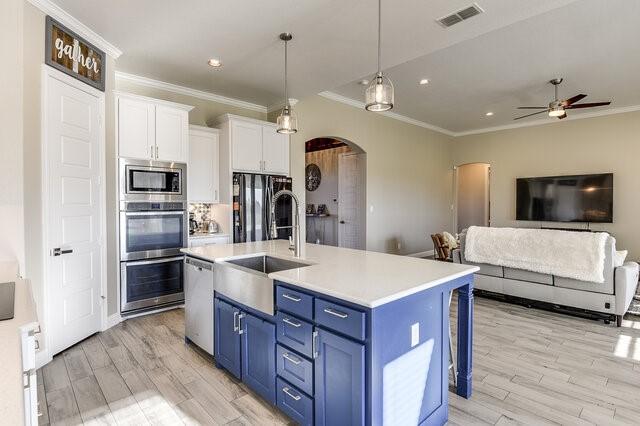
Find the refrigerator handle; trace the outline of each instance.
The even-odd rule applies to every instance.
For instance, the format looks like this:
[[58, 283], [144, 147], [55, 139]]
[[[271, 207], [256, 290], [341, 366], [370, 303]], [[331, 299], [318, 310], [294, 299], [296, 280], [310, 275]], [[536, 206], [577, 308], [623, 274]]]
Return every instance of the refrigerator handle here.
[[271, 211], [271, 202], [273, 198], [273, 180], [271, 176], [267, 176], [266, 179], [265, 204], [265, 214], [264, 216], [266, 220], [266, 224], [265, 228], [266, 232], [266, 240], [271, 239], [271, 226], [272, 222]]
[[240, 173], [239, 178], [239, 197], [238, 195], [239, 203], [239, 212], [238, 210], [239, 218], [239, 233], [238, 231], [240, 242], [245, 242], [246, 240], [245, 211], [246, 207], [245, 202], [245, 175]]

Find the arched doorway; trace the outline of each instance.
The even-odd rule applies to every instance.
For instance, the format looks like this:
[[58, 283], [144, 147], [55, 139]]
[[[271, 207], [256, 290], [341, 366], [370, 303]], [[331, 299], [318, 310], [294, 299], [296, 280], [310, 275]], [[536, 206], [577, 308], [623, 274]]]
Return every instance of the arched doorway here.
[[313, 138], [305, 143], [305, 178], [306, 200], [306, 242], [350, 248], [366, 249], [366, 153], [357, 145], [345, 139], [336, 137]]
[[455, 168], [455, 199], [456, 203], [455, 216], [455, 231], [459, 233], [470, 226], [490, 226], [490, 178], [491, 168], [489, 163], [469, 163], [460, 165]]

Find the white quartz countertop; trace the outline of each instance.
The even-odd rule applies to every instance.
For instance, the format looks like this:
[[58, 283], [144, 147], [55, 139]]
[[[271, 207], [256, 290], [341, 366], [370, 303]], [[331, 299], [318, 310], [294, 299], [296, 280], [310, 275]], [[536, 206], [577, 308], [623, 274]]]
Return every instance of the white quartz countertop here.
[[303, 244], [300, 258], [293, 258], [288, 242], [283, 240], [266, 241], [246, 243], [209, 245], [181, 250], [186, 254], [216, 263], [239, 258], [257, 255], [268, 255], [310, 264], [309, 266], [272, 273], [267, 277], [370, 308], [376, 307], [435, 286], [459, 277], [471, 274], [477, 271], [479, 267], [375, 252], [349, 249], [313, 244]]
[[0, 351], [0, 364], [2, 368], [2, 374], [0, 374], [0, 419], [7, 421], [11, 420], [11, 424], [22, 424], [24, 417], [22, 369], [21, 334], [21, 328], [37, 328], [37, 320], [36, 307], [32, 297], [30, 281], [16, 278], [8, 280], [4, 275], [2, 281], [15, 281], [14, 318], [9, 320], [0, 321], [0, 343], [3, 347]]
[[215, 233], [201, 232], [197, 232], [193, 234], [190, 234], [188, 238], [190, 239], [205, 238], [218, 238], [229, 237], [229, 234], [221, 233]]

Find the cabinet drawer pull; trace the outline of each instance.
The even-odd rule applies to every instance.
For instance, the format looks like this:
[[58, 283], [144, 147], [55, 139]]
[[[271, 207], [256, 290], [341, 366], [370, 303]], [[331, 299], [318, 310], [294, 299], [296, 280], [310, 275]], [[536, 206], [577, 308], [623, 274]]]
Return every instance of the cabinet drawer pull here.
[[298, 322], [293, 321], [288, 318], [283, 318], [283, 322], [292, 326], [296, 328], [302, 327], [301, 326], [302, 324]]
[[316, 359], [317, 358], [319, 354], [318, 347], [318, 341], [317, 343], [318, 336], [318, 332], [317, 330], [312, 332], [312, 358]]
[[283, 293], [282, 296], [283, 297], [291, 301], [296, 302], [300, 302], [302, 299], [299, 297], [293, 296], [286, 293]]
[[243, 327], [241, 321], [245, 316], [245, 314], [244, 313], [240, 313], [238, 316], [238, 334], [240, 334], [240, 335], [244, 333]]
[[283, 392], [293, 399], [293, 400], [298, 401], [301, 399], [301, 396], [292, 394], [289, 387], [285, 387], [281, 390], [283, 390]]
[[284, 352], [286, 353], [283, 353], [283, 358], [287, 359], [287, 360], [296, 365], [299, 365], [301, 362], [301, 360], [296, 357], [293, 356], [288, 353]]
[[239, 320], [238, 322], [239, 313], [240, 312], [236, 311], [233, 314], [233, 331], [237, 332], [239, 329]]
[[35, 350], [39, 350], [40, 348], [39, 341], [36, 339], [34, 339], [35, 343]]
[[337, 317], [344, 319], [348, 317], [348, 314], [343, 312], [338, 311], [330, 308], [326, 308], [325, 307], [324, 312]]

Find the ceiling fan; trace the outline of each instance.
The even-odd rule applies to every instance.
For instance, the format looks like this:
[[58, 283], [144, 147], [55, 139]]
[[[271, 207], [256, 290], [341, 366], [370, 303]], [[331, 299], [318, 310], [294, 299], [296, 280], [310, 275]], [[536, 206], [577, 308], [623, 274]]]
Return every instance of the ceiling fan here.
[[608, 105], [612, 102], [601, 102], [574, 104], [587, 96], [584, 94], [580, 94], [564, 100], [558, 100], [558, 87], [563, 80], [562, 78], [557, 78], [549, 81], [549, 83], [554, 84], [555, 98], [548, 106], [540, 107], [532, 107], [528, 106], [518, 107], [518, 109], [540, 109], [541, 111], [536, 112], [515, 118], [514, 120], [517, 120], [535, 115], [547, 112], [550, 117], [556, 117], [560, 119], [567, 117], [566, 110], [571, 109], [588, 108]]

